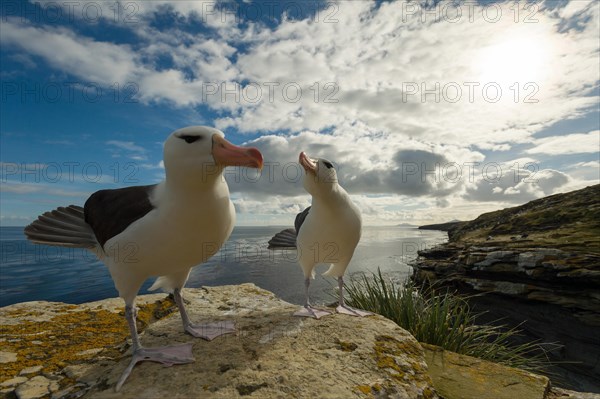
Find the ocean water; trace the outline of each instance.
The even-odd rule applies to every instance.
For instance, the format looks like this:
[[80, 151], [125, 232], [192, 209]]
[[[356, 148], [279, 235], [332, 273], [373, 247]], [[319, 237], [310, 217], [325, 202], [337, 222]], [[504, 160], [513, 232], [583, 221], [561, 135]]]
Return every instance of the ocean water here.
[[[25, 238], [22, 227], [0, 227], [0, 306], [35, 300], [56, 301], [76, 304], [118, 296], [106, 267], [86, 250], [32, 244]], [[186, 287], [213, 286], [251, 282], [274, 293], [288, 302], [299, 304], [304, 302], [304, 278], [296, 258], [296, 250], [267, 250], [267, 241], [284, 227], [239, 227], [235, 228], [230, 238], [217, 254], [204, 264], [194, 268], [187, 283]], [[416, 251], [447, 241], [446, 232], [421, 230], [410, 227], [388, 227], [364, 227], [362, 237], [346, 273], [346, 280], [360, 273], [375, 272], [378, 268], [397, 279], [404, 279], [412, 273], [409, 263], [416, 258]], [[337, 283], [334, 278], [320, 276], [329, 266], [321, 265], [316, 269], [317, 274], [311, 285], [311, 300], [316, 304], [333, 302], [332, 291]], [[154, 282], [152, 277], [143, 286], [139, 293], [148, 293], [147, 288]]]

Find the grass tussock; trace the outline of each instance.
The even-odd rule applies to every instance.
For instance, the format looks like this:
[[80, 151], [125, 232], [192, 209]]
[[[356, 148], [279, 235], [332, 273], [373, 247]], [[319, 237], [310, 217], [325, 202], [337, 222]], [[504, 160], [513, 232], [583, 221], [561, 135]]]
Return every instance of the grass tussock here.
[[346, 286], [347, 298], [346, 302], [351, 306], [377, 313], [393, 321], [411, 333], [418, 341], [439, 346], [447, 350], [538, 373], [545, 372], [551, 363], [547, 356], [547, 349], [539, 343], [533, 342], [516, 345], [511, 343], [511, 339], [520, 334], [519, 329], [503, 326], [477, 325], [476, 320], [480, 313], [476, 313], [471, 310], [465, 298], [449, 292], [439, 292], [416, 286], [411, 280], [400, 284], [386, 278], [379, 271], [371, 276], [363, 275], [359, 278], [354, 278]]

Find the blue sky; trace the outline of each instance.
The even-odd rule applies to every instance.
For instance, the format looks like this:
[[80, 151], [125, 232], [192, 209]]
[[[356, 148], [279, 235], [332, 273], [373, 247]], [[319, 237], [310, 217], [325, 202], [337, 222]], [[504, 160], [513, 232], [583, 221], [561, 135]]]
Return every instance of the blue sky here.
[[600, 182], [599, 41], [600, 3], [592, 1], [450, 3], [402, 2], [217, 2], [122, 1], [34, 2], [6, 0], [2, 2], [0, 123], [1, 147], [1, 226], [26, 225], [42, 212], [62, 205], [81, 204], [95, 190], [158, 182], [163, 178], [162, 141], [176, 128], [200, 124], [218, 127], [232, 143], [258, 146], [268, 164], [260, 177], [238, 170], [229, 171], [228, 178], [240, 224], [291, 224], [295, 214], [310, 203], [298, 177], [297, 155], [301, 150], [336, 162], [341, 182], [357, 202], [368, 224], [424, 223], [473, 218], [482, 213]]

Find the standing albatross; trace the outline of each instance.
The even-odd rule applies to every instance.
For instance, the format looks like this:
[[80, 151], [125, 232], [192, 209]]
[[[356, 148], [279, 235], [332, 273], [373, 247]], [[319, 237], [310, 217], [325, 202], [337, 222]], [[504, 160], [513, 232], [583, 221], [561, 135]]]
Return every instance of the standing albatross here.
[[193, 126], [177, 130], [168, 137], [164, 145], [165, 180], [155, 185], [130, 187], [96, 192], [89, 197], [83, 208], [76, 206], [62, 207], [42, 215], [25, 229], [26, 236], [35, 243], [70, 247], [84, 247], [95, 253], [108, 267], [116, 288], [125, 302], [125, 316], [131, 333], [133, 358], [115, 387], [119, 390], [137, 362], [146, 360], [160, 362], [166, 365], [189, 363], [194, 361], [190, 344], [157, 348], [144, 348], [140, 343], [135, 321], [136, 315], [135, 298], [143, 282], [149, 277], [158, 276], [151, 289], [161, 288], [172, 292], [181, 315], [184, 330], [194, 336], [210, 340], [220, 335], [236, 331], [232, 322], [195, 325], [191, 323], [186, 312], [181, 293], [192, 267], [204, 262], [216, 253], [229, 236], [235, 224], [235, 209], [229, 197], [229, 190], [222, 173], [225, 166], [242, 166], [262, 168], [263, 158], [257, 149], [236, 146], [227, 141], [221, 131], [209, 127]]
[[302, 151], [299, 156], [299, 162], [306, 172], [303, 181], [303, 186], [312, 197], [312, 205], [297, 215], [295, 222], [297, 237], [296, 241], [300, 266], [304, 272], [305, 280], [306, 299], [304, 307], [293, 315], [317, 318], [330, 314], [331, 312], [311, 307], [309, 295], [310, 279], [314, 277], [314, 269], [317, 264], [322, 263], [330, 264], [330, 268], [322, 275], [337, 277], [339, 288], [339, 305], [336, 309], [337, 312], [359, 317], [371, 315], [371, 313], [345, 305], [343, 293], [344, 282], [343, 276], [351, 260], [361, 236], [362, 222], [360, 211], [351, 200], [347, 192], [338, 184], [337, 173], [331, 162], [324, 159], [311, 159]]

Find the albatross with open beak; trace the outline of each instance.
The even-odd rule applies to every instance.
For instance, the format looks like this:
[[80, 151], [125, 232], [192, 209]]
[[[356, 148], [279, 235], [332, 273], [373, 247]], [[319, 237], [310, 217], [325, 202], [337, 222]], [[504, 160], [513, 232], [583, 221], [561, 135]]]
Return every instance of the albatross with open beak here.
[[262, 169], [263, 157], [257, 149], [236, 146], [227, 141], [221, 131], [210, 127], [194, 126], [174, 131], [164, 143], [165, 180], [158, 184], [97, 191], [89, 197], [83, 208], [76, 206], [62, 207], [42, 215], [25, 229], [26, 236], [35, 243], [70, 247], [83, 247], [92, 251], [107, 265], [117, 290], [125, 302], [125, 315], [131, 333], [133, 357], [117, 384], [116, 390], [120, 389], [137, 362], [146, 360], [160, 362], [166, 365], [189, 363], [194, 361], [190, 344], [157, 348], [145, 348], [141, 345], [136, 328], [135, 298], [143, 282], [149, 277], [159, 276], [151, 289], [161, 288], [172, 292], [181, 315], [184, 330], [194, 336], [210, 340], [220, 335], [236, 331], [232, 322], [195, 325], [191, 323], [186, 312], [181, 293], [192, 267], [204, 262], [217, 252], [230, 235], [235, 224], [235, 212], [223, 174], [225, 166], [243, 166]]
[[359, 209], [351, 200], [347, 192], [338, 184], [337, 173], [332, 163], [324, 159], [312, 159], [302, 151], [299, 156], [299, 162], [306, 172], [303, 181], [304, 188], [312, 197], [312, 205], [296, 216], [295, 226], [297, 237], [296, 241], [299, 261], [305, 276], [306, 299], [304, 307], [293, 315], [317, 318], [330, 314], [328, 311], [315, 308], [310, 304], [309, 291], [311, 277], [314, 277], [314, 269], [317, 264], [323, 263], [330, 264], [329, 269], [322, 275], [337, 277], [339, 288], [339, 305], [336, 309], [337, 312], [360, 317], [370, 315], [371, 313], [347, 306], [344, 302], [343, 290], [344, 284], [343, 276], [351, 260], [361, 236], [362, 221]]

